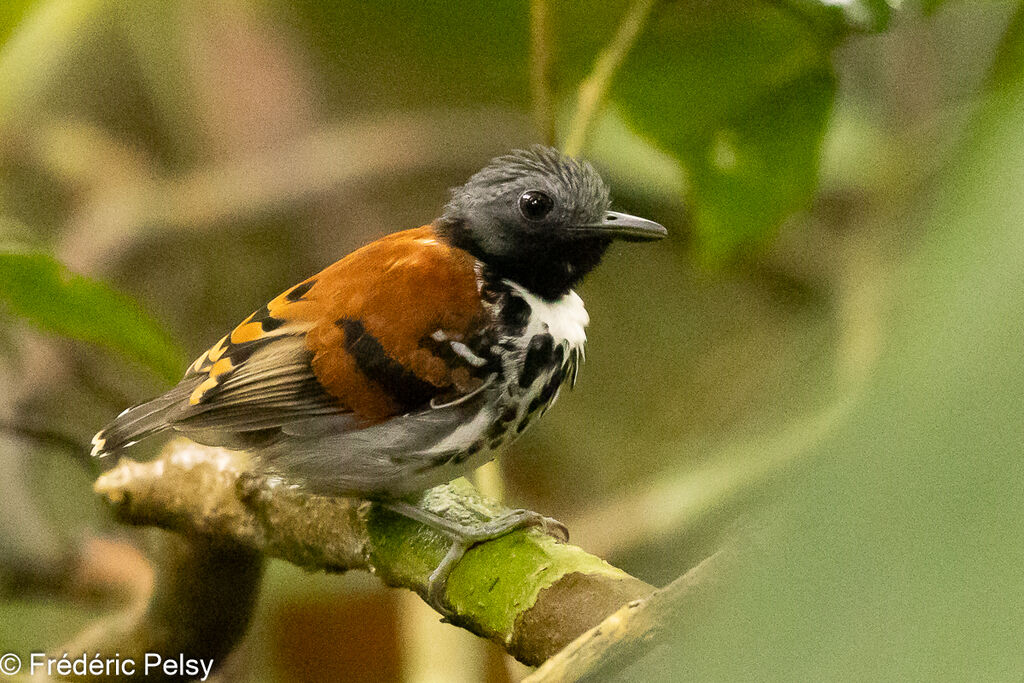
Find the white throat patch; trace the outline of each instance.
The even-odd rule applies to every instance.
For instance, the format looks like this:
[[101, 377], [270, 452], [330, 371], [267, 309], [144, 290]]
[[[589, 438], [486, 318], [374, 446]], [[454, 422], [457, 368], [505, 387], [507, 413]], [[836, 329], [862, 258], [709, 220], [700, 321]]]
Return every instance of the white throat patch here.
[[560, 298], [552, 302], [546, 301], [513, 281], [507, 279], [502, 281], [517, 295], [528, 303], [531, 309], [528, 329], [522, 336], [527, 339], [546, 331], [551, 334], [556, 344], [563, 341], [572, 349], [583, 347], [586, 341], [585, 329], [589, 322], [589, 317], [582, 300], [576, 292], [571, 290]]

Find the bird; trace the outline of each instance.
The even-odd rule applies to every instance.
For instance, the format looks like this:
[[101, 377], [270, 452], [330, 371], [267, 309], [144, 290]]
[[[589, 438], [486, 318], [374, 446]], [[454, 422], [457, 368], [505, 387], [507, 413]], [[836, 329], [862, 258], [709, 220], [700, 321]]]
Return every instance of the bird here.
[[92, 455], [112, 464], [123, 450], [152, 435], [172, 429], [199, 443], [248, 451], [259, 466], [312, 493], [376, 500], [451, 537], [450, 552], [429, 578], [429, 602], [445, 614], [444, 592], [448, 573], [468, 547], [535, 523], [566, 539], [562, 525], [525, 509], [474, 527], [456, 523], [410, 502], [411, 497], [464, 475], [494, 458], [555, 402], [564, 384], [575, 385], [584, 350], [589, 315], [574, 288], [597, 266], [613, 241], [642, 242], [664, 238], [668, 231], [656, 222], [612, 210], [609, 188], [591, 164], [543, 145], [498, 155], [452, 192], [439, 217], [427, 225], [390, 234], [366, 245], [280, 294], [241, 322], [194, 361], [174, 389], [125, 411], [93, 437]]

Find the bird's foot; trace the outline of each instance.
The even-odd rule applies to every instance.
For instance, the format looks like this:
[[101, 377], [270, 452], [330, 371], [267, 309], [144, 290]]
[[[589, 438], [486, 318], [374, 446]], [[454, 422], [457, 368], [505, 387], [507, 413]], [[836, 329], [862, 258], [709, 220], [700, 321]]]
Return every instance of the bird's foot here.
[[448, 620], [454, 615], [446, 602], [447, 582], [452, 571], [468, 550], [478, 544], [499, 538], [520, 529], [536, 526], [541, 527], [544, 532], [563, 542], [568, 542], [568, 530], [562, 522], [525, 509], [513, 510], [497, 518], [476, 524], [464, 525], [404, 501], [390, 501], [382, 505], [397, 513], [422, 523], [450, 538], [452, 543], [443, 559], [430, 575], [427, 582], [427, 602]]

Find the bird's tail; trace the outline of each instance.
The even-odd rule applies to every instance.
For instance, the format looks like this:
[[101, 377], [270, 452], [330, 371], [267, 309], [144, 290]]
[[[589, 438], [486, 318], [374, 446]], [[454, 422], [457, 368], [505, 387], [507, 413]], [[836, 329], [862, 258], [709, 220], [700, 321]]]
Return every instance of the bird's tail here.
[[[149, 436], [156, 434], [169, 428], [171, 413], [179, 411], [181, 401], [186, 398], [189, 387], [179, 386], [149, 401], [127, 409], [93, 437], [91, 456], [99, 458], [105, 458]], [[111, 464], [117, 463], [114, 457]]]

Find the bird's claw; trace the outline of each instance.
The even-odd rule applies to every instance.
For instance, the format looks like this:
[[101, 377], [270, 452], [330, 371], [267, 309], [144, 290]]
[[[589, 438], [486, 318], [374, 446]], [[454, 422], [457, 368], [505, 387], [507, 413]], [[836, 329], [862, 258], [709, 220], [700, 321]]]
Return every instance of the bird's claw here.
[[452, 539], [452, 543], [444, 558], [431, 574], [427, 582], [426, 601], [440, 613], [445, 621], [451, 621], [454, 614], [446, 600], [447, 582], [452, 571], [468, 550], [478, 544], [499, 538], [520, 529], [536, 526], [560, 542], [568, 542], [568, 531], [565, 525], [557, 520], [526, 509], [517, 509], [475, 527], [465, 527], [464, 532], [452, 533], [448, 530], [444, 530]]

